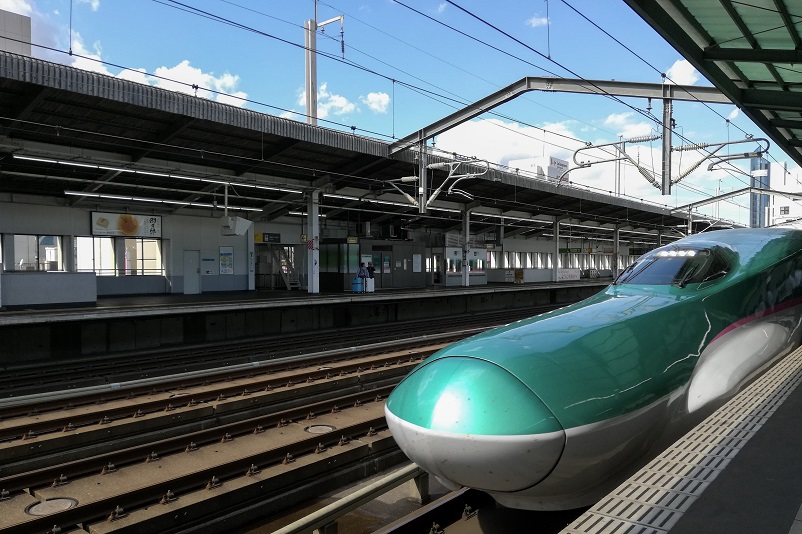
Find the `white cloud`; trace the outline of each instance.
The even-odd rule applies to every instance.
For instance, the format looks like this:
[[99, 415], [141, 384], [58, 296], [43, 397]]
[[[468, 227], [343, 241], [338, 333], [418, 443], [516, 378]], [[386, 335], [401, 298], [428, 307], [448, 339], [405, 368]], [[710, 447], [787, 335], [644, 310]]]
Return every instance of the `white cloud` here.
[[531, 18], [526, 20], [525, 24], [533, 28], [541, 27], [546, 26], [550, 23], [549, 18], [536, 15]]
[[317, 106], [318, 114], [318, 118], [323, 119], [331, 115], [339, 116], [351, 113], [357, 110], [356, 105], [345, 97], [340, 95], [329, 93], [327, 83], [323, 83], [318, 90], [318, 101]]
[[379, 113], [386, 113], [388, 109], [390, 101], [390, 96], [386, 93], [377, 93], [373, 92], [364, 97], [360, 97], [360, 101], [367, 106], [373, 111]]
[[686, 60], [678, 60], [670, 67], [666, 73], [668, 83], [673, 83], [679, 85], [694, 85], [700, 78], [698, 71]]
[[226, 94], [218, 94], [216, 100], [221, 103], [227, 104], [239, 107], [244, 107], [246, 103], [245, 99], [247, 99], [247, 93], [239, 91], [234, 93]]
[[127, 69], [120, 72], [117, 77], [126, 80], [143, 84], [147, 85], [151, 85], [151, 78], [147, 74], [144, 69]]
[[87, 48], [80, 33], [73, 31], [72, 38], [72, 49], [75, 55], [69, 57], [72, 59], [71, 66], [84, 70], [100, 73], [106, 75], [112, 76], [113, 74], [100, 62], [102, 51], [99, 41], [94, 42], [91, 50]]
[[732, 121], [733, 120], [739, 116], [740, 112], [739, 108], [735, 107], [727, 116], [727, 119]]
[[[552, 155], [566, 159], [570, 156], [571, 151], [581, 145], [554, 135], [556, 133], [572, 136], [564, 124], [553, 124], [546, 127], [547, 133], [540, 129], [515, 123], [508, 123], [498, 119], [483, 119], [464, 123], [437, 136], [437, 147], [448, 152], [455, 152], [461, 155], [487, 160], [493, 163], [505, 165], [511, 160], [546, 155]], [[571, 147], [568, 149], [560, 149], [550, 144], [543, 145], [544, 134], [547, 143], [563, 147]]]
[[31, 17], [33, 14], [33, 8], [30, 2], [26, 0], [0, 0], [0, 9], [21, 15]]
[[93, 12], [94, 11], [98, 11], [98, 10], [100, 6], [100, 0], [78, 0], [79, 5], [80, 4], [89, 4]]
[[174, 67], [163, 66], [156, 69], [153, 76], [146, 75], [140, 71], [123, 71], [119, 77], [159, 87], [165, 89], [197, 96], [224, 103], [239, 106], [245, 106], [243, 98], [247, 98], [247, 94], [236, 90], [239, 80], [238, 76], [227, 73], [217, 77], [211, 72], [204, 72], [200, 69], [192, 66], [188, 60], [184, 60]]
[[438, 5], [437, 12], [439, 13], [443, 13], [445, 10], [447, 6], [447, 3], [443, 2]]
[[633, 122], [634, 112], [626, 112], [622, 113], [609, 115], [604, 121], [603, 124], [608, 127], [617, 129], [616, 134], [625, 138], [629, 138], [649, 135], [653, 133], [652, 129], [653, 127], [652, 123], [644, 121], [638, 122]]

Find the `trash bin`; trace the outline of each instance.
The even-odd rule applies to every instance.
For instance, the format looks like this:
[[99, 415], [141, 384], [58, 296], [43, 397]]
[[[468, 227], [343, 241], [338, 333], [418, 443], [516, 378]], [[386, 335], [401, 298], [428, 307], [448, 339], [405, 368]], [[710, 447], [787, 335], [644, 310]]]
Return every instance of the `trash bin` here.
[[365, 278], [366, 286], [366, 292], [370, 292], [370, 293], [374, 292], [375, 284], [375, 279], [371, 278], [367, 278], [366, 280]]
[[357, 293], [362, 293], [363, 291], [363, 279], [361, 278], [354, 278], [352, 281], [352, 292]]

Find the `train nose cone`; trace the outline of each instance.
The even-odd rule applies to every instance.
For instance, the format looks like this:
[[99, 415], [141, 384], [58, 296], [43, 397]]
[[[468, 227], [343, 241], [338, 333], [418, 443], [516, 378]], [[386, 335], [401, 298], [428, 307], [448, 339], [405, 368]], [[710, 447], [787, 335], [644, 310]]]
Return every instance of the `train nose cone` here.
[[395, 440], [410, 459], [432, 474], [455, 484], [491, 491], [517, 491], [531, 486], [542, 480], [554, 467], [559, 459], [565, 443], [564, 431], [554, 416], [536, 395], [513, 375], [498, 365], [482, 360], [463, 357], [448, 357], [433, 361], [415, 370], [393, 391], [386, 403], [386, 418]]

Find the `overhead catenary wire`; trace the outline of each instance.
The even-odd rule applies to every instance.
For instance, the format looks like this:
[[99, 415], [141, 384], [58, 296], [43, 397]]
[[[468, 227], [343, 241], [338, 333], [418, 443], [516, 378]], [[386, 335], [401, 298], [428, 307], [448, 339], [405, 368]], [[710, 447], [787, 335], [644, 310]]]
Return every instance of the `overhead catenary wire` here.
[[[173, 4], [185, 8], [202, 15], [234, 26], [261, 34], [266, 36], [275, 37], [260, 31], [230, 20], [200, 9], [194, 8], [176, 0], [154, 0], [155, 2], [167, 5]], [[479, 39], [469, 35], [462, 31], [440, 22], [409, 6], [398, 0], [393, 0], [397, 3], [429, 19], [444, 25], [450, 29], [468, 37], [494, 49], [501, 52], [506, 53], [502, 50]], [[628, 104], [619, 98], [612, 95], [607, 94], [607, 96], [643, 115], [650, 120], [660, 125], [661, 121], [652, 115], [646, 113], [639, 109]], [[385, 78], [396, 83], [395, 79], [381, 74], [373, 70], [355, 63], [349, 60], [344, 60], [345, 63], [355, 67]], [[397, 81], [402, 85], [418, 92], [423, 92], [420, 94], [428, 94], [433, 95], [434, 93], [419, 87], [416, 87], [401, 81]], [[490, 26], [499, 31], [535, 52], [544, 57], [542, 53], [539, 52], [492, 25]], [[526, 62], [551, 74], [557, 76], [557, 74], [548, 70], [533, 64], [517, 56], [507, 53], [507, 54], [516, 59]], [[545, 58], [578, 77], [573, 71], [550, 58]], [[466, 101], [456, 100], [445, 97], [448, 100], [454, 101], [462, 106], [468, 105]], [[322, 55], [330, 59], [339, 60], [339, 58], [329, 54], [318, 52]], [[455, 3], [449, 1], [449, 3], [475, 17], [477, 17]], [[536, 128], [536, 126], [529, 125], [522, 121], [516, 121], [531, 127]], [[554, 146], [568, 150], [568, 148], [550, 143]], [[535, 139], [535, 138], [521, 132], [515, 132], [529, 137]], [[596, 87], [602, 94], [607, 93], [600, 88]], [[509, 117], [501, 116], [509, 120], [516, 120]], [[490, 24], [478, 17], [477, 18], [486, 24]], [[501, 125], [496, 125], [509, 130], [512, 130]], [[284, 42], [288, 41], [278, 38], [276, 38]], [[591, 81], [589, 85], [594, 85]], [[582, 142], [580, 139], [576, 141]]]
[[[288, 110], [262, 103], [252, 99], [242, 99], [245, 101], [252, 102], [258, 105], [262, 105], [283, 111], [286, 111], [296, 113], [298, 113], [293, 110]], [[112, 63], [99, 60], [95, 58], [88, 57], [84, 56], [78, 56], [94, 61], [98, 61], [101, 63], [119, 68], [125, 69], [126, 68]], [[385, 137], [392, 137], [392, 135], [390, 136], [376, 132], [371, 132], [365, 129], [359, 128], [359, 130]], [[226, 94], [226, 93], [209, 88], [203, 88], [213, 94]], [[344, 127], [353, 128], [345, 124], [339, 123], [335, 121], [328, 121], [329, 123]], [[433, 92], [419, 88], [415, 89], [421, 89], [422, 94], [433, 94]], [[156, 78], [161, 78], [167, 80], [170, 78], [161, 77], [156, 75], [147, 74]], [[394, 84], [396, 80], [390, 77]], [[175, 80], [170, 80], [171, 81], [175, 81], [178, 83], [182, 83]], [[370, 69], [367, 69], [368, 72], [372, 72]], [[407, 87], [413, 87], [415, 86], [409, 85]], [[337, 59], [336, 57], [331, 59]], [[377, 73], [373, 72], [374, 74], [379, 74]], [[188, 83], [183, 85], [189, 85]], [[403, 83], [404, 82], [398, 82]]]
[[[585, 81], [602, 94], [606, 94], [610, 98], [633, 110], [659, 125], [663, 126], [662, 121], [650, 114], [625, 102], [618, 97], [611, 95], [597, 86], [591, 81], [584, 78], [569, 68], [554, 59], [549, 57], [498, 27], [459, 5], [452, 0], [444, 0], [449, 4], [453, 6], [466, 14], [491, 28], [538, 55], [551, 62], [578, 78]], [[685, 141], [690, 143], [690, 140], [686, 138], [671, 125], [667, 125], [673, 133]], [[395, 2], [400, 3], [399, 0], [394, 0]]]
[[[432, 86], [439, 91], [450, 94], [452, 98], [377, 72], [348, 59], [341, 58], [315, 49], [315, 53], [323, 57], [337, 61], [384, 78], [394, 84], [397, 83], [412, 91], [435, 100], [442, 104], [456, 109], [469, 105], [469, 101], [422, 78], [418, 77], [372, 55], [364, 52], [355, 47], [350, 47], [356, 51], [375, 61], [395, 69], [417, 80]], [[197, 8], [190, 6], [176, 0], [152, 0], [157, 3], [209, 19], [224, 23], [268, 37], [272, 37], [282, 42], [303, 48], [302, 46], [255, 29], [248, 26]], [[526, 126], [540, 130], [547, 131], [540, 127], [493, 112], [497, 116], [509, 120], [514, 120]], [[586, 145], [586, 141], [559, 133], [549, 131], [553, 135]], [[303, 29], [302, 26], [268, 15], [271, 18]], [[549, 142], [553, 146], [566, 150], [572, 149]], [[264, 13], [248, 8], [242, 8], [260, 14]], [[226, 0], [220, 0], [226, 3], [243, 7]], [[383, 133], [382, 136], [394, 138], [394, 133], [389, 136]], [[514, 131], [501, 125], [496, 126]], [[522, 132], [515, 132], [530, 137]]]

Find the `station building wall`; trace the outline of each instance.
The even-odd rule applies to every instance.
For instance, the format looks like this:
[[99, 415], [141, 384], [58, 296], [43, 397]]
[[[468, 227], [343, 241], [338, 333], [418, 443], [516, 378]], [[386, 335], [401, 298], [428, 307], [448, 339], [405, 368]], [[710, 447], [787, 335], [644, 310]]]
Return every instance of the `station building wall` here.
[[[162, 270], [155, 274], [141, 274], [131, 270], [124, 271], [114, 267], [96, 276], [97, 296], [112, 295], [161, 293], [183, 293], [185, 288], [185, 251], [195, 251], [199, 259], [200, 291], [249, 290], [249, 278], [253, 273], [252, 265], [253, 235], [252, 227], [245, 235], [221, 235], [221, 212], [211, 212], [206, 216], [191, 216], [176, 214], [161, 215], [161, 237], [159, 238]], [[58, 266], [55, 270], [69, 273], [76, 271], [75, 245], [77, 237], [91, 237], [91, 211], [116, 211], [107, 207], [98, 210], [70, 207], [33, 201], [29, 202], [0, 202], [0, 228], [3, 269], [5, 273], [43, 275], [42, 266], [35, 263], [21, 265], [14, 254], [15, 242], [19, 243], [21, 236], [54, 236], [59, 238]], [[221, 271], [221, 258], [224, 254], [232, 259]], [[134, 214], [151, 215], [141, 210], [130, 210]]]

